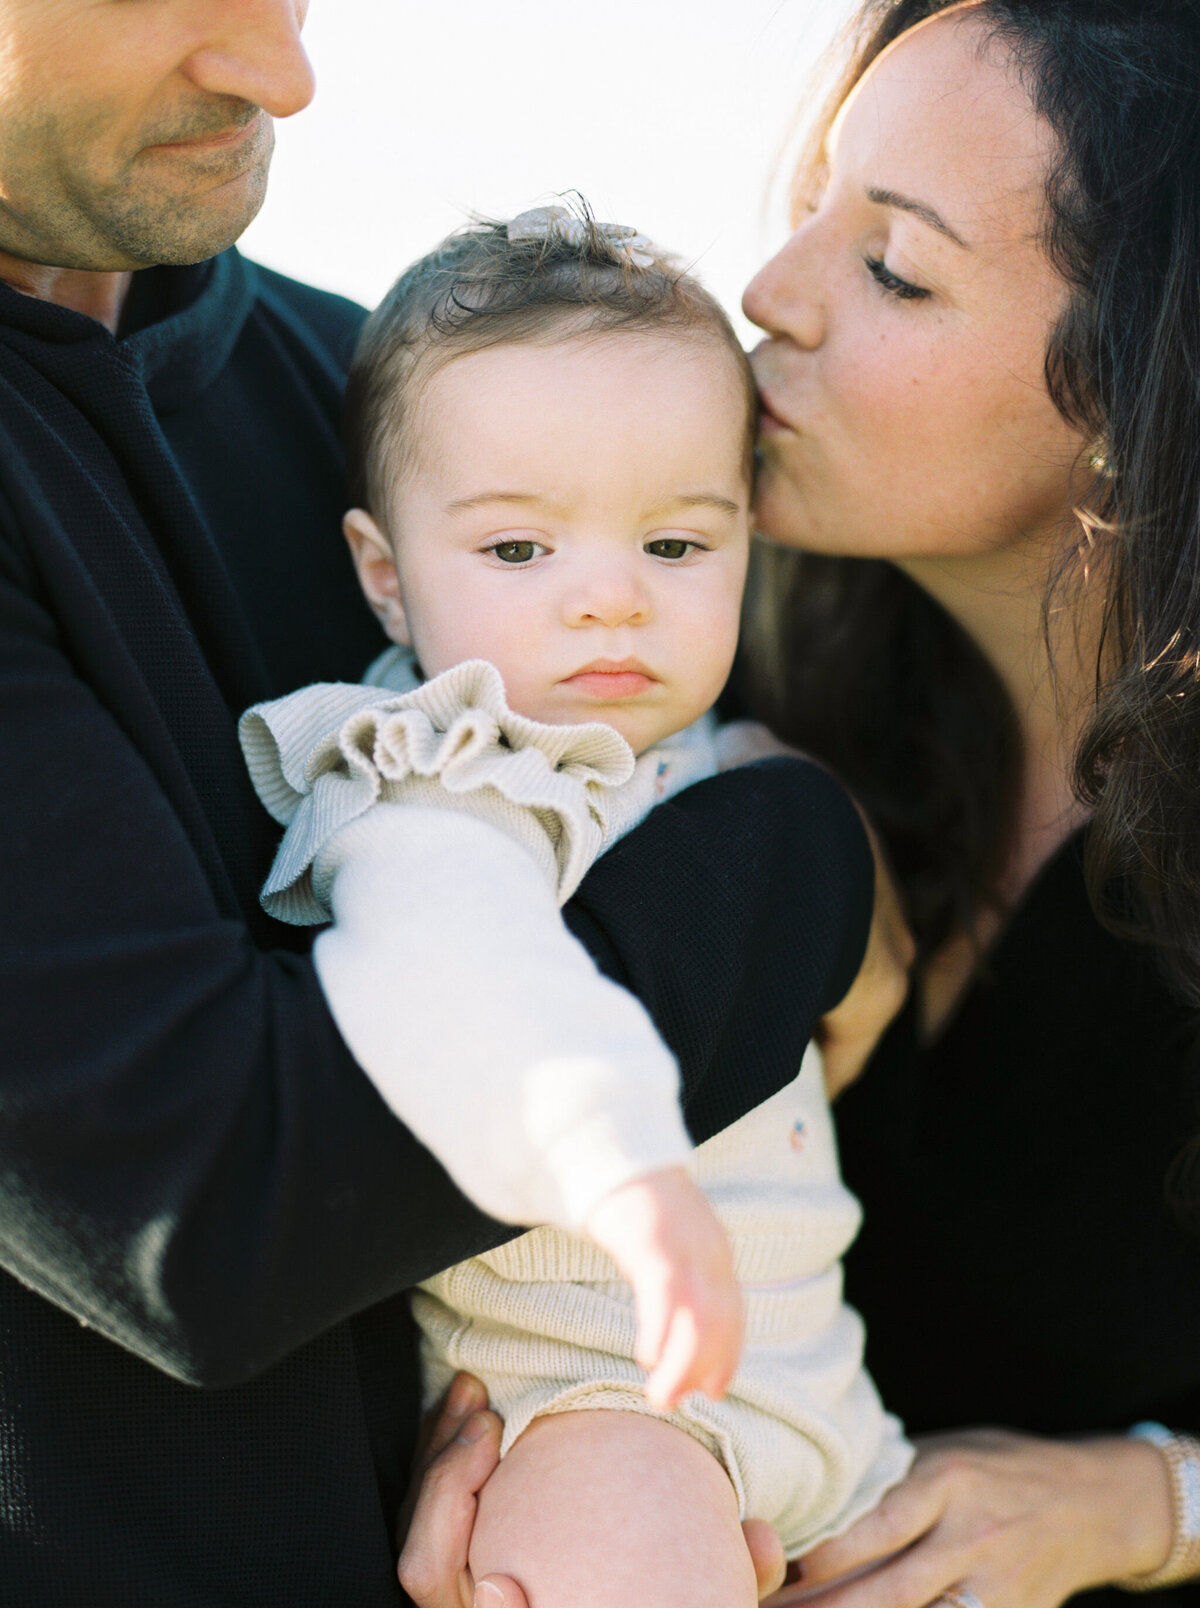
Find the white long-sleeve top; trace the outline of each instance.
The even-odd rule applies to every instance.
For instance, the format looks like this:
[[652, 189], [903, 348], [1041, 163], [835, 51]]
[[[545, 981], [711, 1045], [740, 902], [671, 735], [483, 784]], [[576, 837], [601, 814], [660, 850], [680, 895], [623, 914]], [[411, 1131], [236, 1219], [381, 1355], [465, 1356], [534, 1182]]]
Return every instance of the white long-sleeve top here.
[[637, 1001], [601, 978], [556, 911], [596, 856], [662, 798], [718, 769], [718, 739], [707, 721], [637, 758], [607, 726], [545, 727], [510, 713], [496, 671], [474, 662], [419, 686], [405, 654], [386, 654], [364, 687], [319, 686], [248, 712], [242, 740], [260, 795], [287, 829], [263, 901], [286, 920], [329, 920], [314, 953], [331, 1006], [350, 1046], [394, 1110], [435, 1153], [471, 1198], [498, 1218], [547, 1225], [435, 1276], [414, 1293], [427, 1395], [436, 1398], [460, 1366], [481, 1376], [505, 1424], [505, 1449], [537, 1415], [590, 1407], [644, 1411], [631, 1293], [607, 1256], [573, 1229], [608, 1189], [650, 1170], [686, 1161], [728, 1231], [746, 1303], [747, 1344], [727, 1400], [688, 1396], [670, 1419], [709, 1448], [730, 1474], [743, 1516], [772, 1521], [790, 1558], [855, 1520], [907, 1471], [912, 1453], [896, 1420], [884, 1412], [862, 1362], [862, 1322], [842, 1301], [840, 1257], [858, 1229], [859, 1207], [841, 1181], [818, 1055], [811, 1050], [793, 1083], [693, 1153], [678, 1110], [677, 1071]]
[[607, 725], [547, 726], [509, 711], [498, 671], [482, 661], [468, 661], [422, 684], [407, 650], [392, 649], [374, 663], [363, 685], [321, 684], [247, 711], [239, 731], [252, 778], [265, 805], [287, 829], [262, 895], [266, 908], [285, 921], [334, 924], [315, 942], [314, 960], [332, 1012], [352, 1052], [396, 1115], [422, 1140], [476, 1205], [506, 1222], [577, 1225], [606, 1193], [635, 1177], [684, 1161], [692, 1148], [679, 1110], [677, 1068], [640, 1003], [601, 974], [556, 913], [598, 854], [665, 796], [716, 770], [711, 726], [702, 722], [636, 759], [625, 741]]

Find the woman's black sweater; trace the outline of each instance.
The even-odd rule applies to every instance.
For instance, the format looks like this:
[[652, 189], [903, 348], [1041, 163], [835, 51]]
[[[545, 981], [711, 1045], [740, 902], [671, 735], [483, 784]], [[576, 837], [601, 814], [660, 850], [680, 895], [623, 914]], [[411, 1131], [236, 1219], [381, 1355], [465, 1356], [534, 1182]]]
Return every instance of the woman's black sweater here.
[[1187, 1138], [1200, 1129], [1198, 1018], [1168, 994], [1148, 952], [1103, 932], [1086, 902], [1078, 834], [1046, 866], [1009, 922], [982, 975], [932, 1047], [919, 1046], [911, 1009], [895, 1026], [860, 1082], [838, 1102], [838, 1130], [845, 1176], [865, 1205], [864, 1227], [847, 1263], [847, 1296], [866, 1316], [869, 1364], [886, 1403], [916, 1432], [965, 1425], [1001, 1425], [1050, 1435], [1120, 1430], [1146, 1417], [1200, 1433], [1200, 1235], [1184, 1226], [1168, 1199], [1167, 1177]]

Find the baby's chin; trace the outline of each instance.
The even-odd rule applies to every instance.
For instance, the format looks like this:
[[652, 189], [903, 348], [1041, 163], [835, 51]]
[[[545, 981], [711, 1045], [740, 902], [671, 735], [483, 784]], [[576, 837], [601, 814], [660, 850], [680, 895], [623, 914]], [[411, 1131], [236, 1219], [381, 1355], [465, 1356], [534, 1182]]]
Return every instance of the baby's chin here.
[[597, 723], [609, 726], [628, 742], [636, 757], [689, 725], [699, 716], [691, 713], [673, 718], [660, 710], [598, 704], [558, 705], [551, 708], [521, 708], [515, 703], [511, 703], [515, 711], [548, 725], [576, 725]]
[[[676, 690], [659, 684], [645, 694], [618, 700], [583, 696], [560, 684], [536, 684], [518, 674], [506, 674], [504, 666], [489, 659], [501, 673], [508, 707], [516, 713], [549, 726], [603, 723], [617, 732], [638, 755], [689, 726], [704, 713], [704, 708], [694, 707], [695, 699], [688, 700], [688, 708], [681, 708]], [[436, 668], [422, 664], [422, 670], [428, 680], [453, 666], [436, 662]]]

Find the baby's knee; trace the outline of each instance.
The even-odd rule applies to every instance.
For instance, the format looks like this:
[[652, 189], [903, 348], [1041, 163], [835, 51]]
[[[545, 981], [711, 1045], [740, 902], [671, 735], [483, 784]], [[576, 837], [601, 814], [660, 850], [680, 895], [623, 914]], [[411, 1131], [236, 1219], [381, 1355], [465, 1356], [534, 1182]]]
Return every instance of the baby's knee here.
[[740, 1527], [735, 1494], [726, 1474], [709, 1452], [681, 1430], [649, 1415], [604, 1409], [562, 1414], [536, 1420], [511, 1449], [482, 1491], [470, 1557], [473, 1575], [506, 1574], [521, 1582], [532, 1608], [752, 1608], [757, 1600], [755, 1575]]

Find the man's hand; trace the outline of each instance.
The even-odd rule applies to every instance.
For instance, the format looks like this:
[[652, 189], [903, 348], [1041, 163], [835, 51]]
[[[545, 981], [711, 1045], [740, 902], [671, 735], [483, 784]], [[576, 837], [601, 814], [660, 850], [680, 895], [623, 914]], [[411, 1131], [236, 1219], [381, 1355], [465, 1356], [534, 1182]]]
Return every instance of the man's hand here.
[[499, 1418], [487, 1409], [487, 1393], [476, 1378], [464, 1373], [457, 1376], [436, 1419], [416, 1472], [411, 1517], [398, 1566], [400, 1584], [418, 1608], [529, 1608], [524, 1594], [514, 1581], [496, 1575], [474, 1583], [467, 1561], [476, 1514], [478, 1494], [498, 1464], [502, 1426]]
[[717, 1400], [725, 1393], [740, 1356], [743, 1333], [742, 1299], [734, 1276], [729, 1240], [707, 1200], [681, 1167], [649, 1174], [609, 1193], [591, 1212], [585, 1227], [593, 1239], [612, 1256], [634, 1289], [638, 1329], [636, 1359], [649, 1373], [644, 1393], [652, 1408], [670, 1411], [688, 1391], [699, 1390]]

